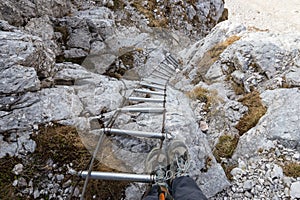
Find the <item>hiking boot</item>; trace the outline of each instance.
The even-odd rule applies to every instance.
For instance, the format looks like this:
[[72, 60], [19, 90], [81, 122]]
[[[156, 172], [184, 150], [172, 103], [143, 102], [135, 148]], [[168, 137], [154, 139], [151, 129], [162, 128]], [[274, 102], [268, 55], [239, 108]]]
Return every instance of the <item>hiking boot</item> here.
[[156, 175], [156, 181], [154, 182], [166, 182], [168, 174], [169, 174], [167, 171], [168, 160], [166, 154], [166, 153], [163, 149], [157, 148], [153, 148], [146, 158], [145, 167], [145, 171]]
[[190, 164], [190, 158], [187, 147], [186, 146], [183, 141], [177, 140], [173, 140], [168, 146], [168, 152], [167, 150], [168, 160], [168, 164], [170, 169], [169, 169], [172, 173], [172, 179], [176, 178], [177, 177], [189, 175], [188, 174], [187, 170], [188, 171]]

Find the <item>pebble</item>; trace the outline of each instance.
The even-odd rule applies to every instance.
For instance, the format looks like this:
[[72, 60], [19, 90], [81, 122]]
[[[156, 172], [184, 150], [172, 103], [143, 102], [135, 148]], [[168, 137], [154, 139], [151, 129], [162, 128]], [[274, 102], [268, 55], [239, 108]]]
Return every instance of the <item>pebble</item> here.
[[40, 196], [40, 193], [38, 189], [35, 189], [33, 195], [35, 200], [36, 199]]
[[260, 154], [256, 157], [247, 160], [246, 158], [238, 160], [238, 166], [230, 171], [231, 175], [233, 176], [231, 188], [211, 199], [220, 200], [225, 196], [230, 197], [227, 199], [270, 199], [274, 200], [287, 199], [300, 199], [300, 177], [295, 178], [291, 177], [287, 177], [284, 175], [282, 167], [285, 163], [285, 158], [288, 157], [291, 161], [296, 162], [300, 154], [294, 150], [288, 149], [283, 146], [277, 145], [278, 147], [272, 150], [265, 150]]
[[298, 181], [293, 183], [292, 183], [290, 191], [290, 194], [291, 198], [300, 198], [300, 181]]
[[59, 181], [62, 181], [64, 179], [64, 175], [62, 174], [58, 175], [56, 175], [56, 179]]
[[18, 186], [21, 187], [26, 187], [27, 186], [27, 182], [25, 178], [21, 177], [18, 179]]
[[206, 133], [207, 132], [209, 128], [207, 123], [204, 121], [200, 121], [200, 128], [202, 132]]
[[234, 170], [233, 168], [231, 172], [230, 172], [232, 176], [235, 176], [244, 174], [245, 171], [239, 168], [234, 168]]
[[70, 180], [69, 180], [63, 184], [63, 188], [67, 188], [67, 187], [71, 186], [72, 181]]
[[15, 165], [12, 171], [14, 171], [12, 172], [16, 175], [22, 174], [20, 173], [22, 172], [24, 167], [23, 164], [19, 163], [20, 164]]
[[14, 180], [12, 184], [15, 188], [18, 184], [18, 180]]
[[245, 190], [251, 190], [253, 186], [253, 181], [252, 180], [248, 180], [244, 182], [243, 187]]
[[51, 173], [50, 174], [49, 172], [48, 177], [50, 180], [53, 176], [53, 174]]
[[295, 153], [293, 156], [294, 159], [299, 161], [300, 159], [300, 154], [299, 153]]
[[78, 187], [77, 187], [74, 189], [73, 196], [78, 197], [79, 197], [80, 193], [80, 191]]
[[246, 197], [251, 198], [253, 197], [251, 193], [247, 191], [244, 193]]

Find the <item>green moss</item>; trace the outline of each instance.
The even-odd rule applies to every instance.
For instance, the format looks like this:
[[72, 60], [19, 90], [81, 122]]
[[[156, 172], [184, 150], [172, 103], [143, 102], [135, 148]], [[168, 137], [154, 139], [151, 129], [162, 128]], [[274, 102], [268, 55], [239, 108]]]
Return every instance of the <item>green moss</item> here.
[[235, 150], [238, 143], [239, 138], [234, 136], [228, 135], [223, 135], [219, 137], [218, 143], [217, 143], [213, 152], [214, 155], [218, 162], [221, 162], [221, 157], [226, 158], [231, 158], [231, 157]]
[[260, 118], [265, 114], [267, 110], [262, 103], [261, 100], [259, 93], [256, 91], [250, 92], [252, 93], [247, 94], [239, 100], [242, 104], [248, 107], [248, 111], [240, 120], [236, 126], [236, 127], [239, 131], [239, 134], [242, 135], [257, 124]]
[[295, 162], [288, 162], [290, 163], [285, 163], [285, 165], [283, 167], [283, 172], [286, 176], [293, 177], [295, 178], [300, 177], [300, 164]]

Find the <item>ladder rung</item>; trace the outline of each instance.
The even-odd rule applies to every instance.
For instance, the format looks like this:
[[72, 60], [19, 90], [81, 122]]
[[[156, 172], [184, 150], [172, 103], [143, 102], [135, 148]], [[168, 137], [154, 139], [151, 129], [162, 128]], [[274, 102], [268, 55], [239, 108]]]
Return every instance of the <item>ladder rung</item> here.
[[129, 97], [128, 100], [133, 101], [138, 101], [147, 102], [162, 103], [164, 102], [164, 99], [160, 99], [148, 98], [134, 97]]
[[116, 129], [104, 128], [105, 129], [101, 129], [104, 133], [108, 133], [107, 132], [118, 135], [129, 135], [138, 137], [153, 138], [159, 139], [163, 139], [165, 138], [163, 134], [162, 133], [152, 132], [137, 131], [129, 130]]
[[169, 69], [173, 71], [177, 70], [176, 69], [172, 64], [163, 62], [161, 63], [164, 65]]
[[156, 69], [154, 72], [155, 73], [156, 72], [161, 74], [166, 77], [168, 77], [168, 78], [172, 76], [171, 74], [166, 74], [166, 73]]
[[165, 108], [161, 108], [157, 107], [153, 108], [154, 107], [147, 108], [131, 107], [127, 108], [129, 107], [125, 108], [119, 108], [118, 110], [121, 112], [135, 112], [150, 113], [163, 113], [165, 110]]
[[144, 82], [140, 82], [140, 85], [147, 87], [152, 88], [163, 90], [165, 90], [165, 87], [157, 85], [151, 84]]
[[138, 89], [134, 89], [135, 92], [145, 93], [150, 94], [156, 95], [165, 96], [165, 93], [164, 92], [160, 92], [148, 90]]
[[142, 80], [150, 83], [153, 83], [159, 85], [165, 86], [167, 83], [167, 81], [163, 82], [160, 81], [160, 80], [150, 78], [144, 79]]
[[89, 171], [82, 171], [77, 174], [82, 178], [86, 178], [89, 174], [89, 178], [91, 179], [106, 180], [125, 181], [142, 182], [147, 183], [154, 182], [155, 178], [156, 179], [155, 175], [143, 174], [137, 174], [121, 173], [107, 172], [91, 171], [90, 175], [88, 172]]
[[160, 78], [166, 80], [167, 80], [171, 77], [169, 76], [164, 76], [160, 74], [155, 74], [155, 72], [150, 75], [152, 76], [156, 76], [154, 77]]
[[[170, 75], [173, 75], [174, 74], [174, 70], [171, 71], [169, 68], [164, 67], [160, 67], [159, 66], [159, 70], [163, 70], [164, 71]], [[158, 69], [158, 68], [156, 69], [157, 71]]]
[[174, 58], [170, 55], [166, 57], [167, 61], [168, 59], [170, 63], [171, 62], [173, 65], [173, 66], [177, 67], [178, 65], [178, 63], [175, 58]]

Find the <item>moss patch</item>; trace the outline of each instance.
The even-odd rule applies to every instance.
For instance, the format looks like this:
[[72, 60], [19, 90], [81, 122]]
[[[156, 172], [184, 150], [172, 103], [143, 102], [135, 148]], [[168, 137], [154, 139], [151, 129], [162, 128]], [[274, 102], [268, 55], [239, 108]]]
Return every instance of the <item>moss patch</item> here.
[[240, 36], [231, 36], [224, 41], [217, 44], [205, 53], [198, 64], [197, 76], [198, 77], [193, 80], [192, 79], [192, 84], [196, 84], [200, 82], [201, 81], [208, 81], [205, 79], [205, 75], [211, 66], [212, 65], [219, 59], [221, 53], [230, 45], [241, 38]]
[[233, 154], [235, 149], [236, 149], [238, 142], [239, 138], [234, 136], [228, 135], [221, 135], [219, 139], [217, 144], [216, 145], [214, 150], [213, 153], [218, 162], [221, 162], [221, 157], [224, 158], [231, 158], [231, 157]]
[[239, 131], [239, 134], [242, 135], [257, 124], [260, 118], [265, 114], [267, 110], [262, 103], [259, 94], [260, 93], [256, 91], [250, 92], [252, 93], [247, 94], [239, 100], [242, 104], [248, 107], [248, 111], [240, 120], [236, 126], [236, 127]]
[[283, 167], [282, 165], [283, 169], [283, 173], [287, 176], [296, 178], [299, 177], [300, 177], [300, 164], [295, 162], [288, 162], [290, 163], [285, 163]]

